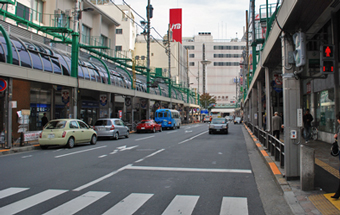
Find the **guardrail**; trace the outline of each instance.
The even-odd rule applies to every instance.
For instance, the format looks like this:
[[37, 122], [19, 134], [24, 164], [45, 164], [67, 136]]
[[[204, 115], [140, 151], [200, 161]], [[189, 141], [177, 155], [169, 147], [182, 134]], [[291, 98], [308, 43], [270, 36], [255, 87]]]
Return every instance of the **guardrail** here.
[[280, 167], [284, 169], [284, 154], [285, 156], [284, 149], [284, 143], [279, 140], [275, 137], [267, 132], [261, 129], [260, 129], [249, 122], [245, 122], [246, 125], [253, 133], [268, 152], [272, 156], [274, 156], [275, 160], [280, 162]]

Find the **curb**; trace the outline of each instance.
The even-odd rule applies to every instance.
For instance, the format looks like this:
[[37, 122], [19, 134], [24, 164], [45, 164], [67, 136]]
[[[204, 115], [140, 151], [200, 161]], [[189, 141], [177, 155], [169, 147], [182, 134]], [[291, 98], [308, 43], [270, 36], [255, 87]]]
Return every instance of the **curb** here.
[[0, 155], [5, 155], [21, 152], [29, 151], [33, 150], [40, 149], [40, 145], [39, 144], [35, 144], [35, 145], [24, 146], [20, 147], [13, 147], [9, 149], [6, 149], [0, 150]]
[[299, 203], [292, 189], [289, 184], [286, 180], [277, 166], [274, 160], [268, 154], [265, 150], [261, 143], [258, 140], [249, 128], [243, 123], [243, 124], [251, 137], [258, 150], [262, 155], [262, 157], [267, 165], [270, 169], [275, 181], [282, 191], [285, 199], [291, 209], [293, 214], [305, 214], [305, 211]]

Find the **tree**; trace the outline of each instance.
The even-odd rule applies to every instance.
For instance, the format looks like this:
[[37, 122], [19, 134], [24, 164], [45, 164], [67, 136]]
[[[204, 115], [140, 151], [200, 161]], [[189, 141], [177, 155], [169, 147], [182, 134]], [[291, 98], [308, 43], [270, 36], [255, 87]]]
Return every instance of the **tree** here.
[[214, 97], [210, 95], [208, 94], [210, 93], [205, 93], [201, 95], [200, 98], [200, 103], [203, 107], [205, 109], [210, 109], [208, 110], [212, 109], [212, 106], [209, 107], [210, 104], [212, 104], [216, 103], [216, 101]]

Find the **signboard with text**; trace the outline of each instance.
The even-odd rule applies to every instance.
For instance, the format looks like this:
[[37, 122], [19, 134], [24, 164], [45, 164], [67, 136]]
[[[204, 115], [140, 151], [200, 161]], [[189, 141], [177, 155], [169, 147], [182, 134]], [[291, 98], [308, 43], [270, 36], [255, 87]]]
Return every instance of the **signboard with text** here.
[[181, 8], [178, 8], [174, 9], [170, 9], [170, 29], [171, 29], [173, 33], [172, 34], [173, 40], [174, 42], [178, 42], [182, 43], [182, 10]]

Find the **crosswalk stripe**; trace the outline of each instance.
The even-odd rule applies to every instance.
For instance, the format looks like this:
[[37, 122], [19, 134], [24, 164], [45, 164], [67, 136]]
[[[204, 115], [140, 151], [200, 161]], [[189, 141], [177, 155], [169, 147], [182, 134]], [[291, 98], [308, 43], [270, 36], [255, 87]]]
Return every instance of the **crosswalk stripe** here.
[[46, 213], [43, 215], [51, 215], [70, 214], [74, 214], [86, 207], [94, 202], [110, 193], [108, 192], [100, 192], [90, 191], [86, 193], [62, 205], [61, 205]]
[[118, 215], [116, 214], [123, 215], [131, 215], [135, 212], [148, 200], [154, 195], [152, 194], [137, 193], [133, 193], [131, 194], [121, 201], [104, 213], [103, 215]]
[[248, 209], [247, 202], [247, 198], [243, 197], [223, 197], [222, 204], [221, 208], [220, 215], [236, 215], [240, 214], [244, 215], [248, 215]]
[[18, 193], [29, 189], [30, 188], [22, 188], [10, 187], [12, 188], [8, 188], [0, 191], [0, 199], [13, 195]]
[[199, 196], [183, 195], [177, 195], [168, 206], [162, 214], [163, 215], [184, 214], [191, 214], [199, 198]]
[[0, 214], [4, 214], [8, 215], [10, 214], [14, 214], [29, 208], [40, 203], [48, 200], [52, 198], [68, 191], [69, 190], [60, 190], [51, 189], [44, 191], [35, 195], [31, 196], [19, 201], [15, 202], [4, 207], [0, 208]]

